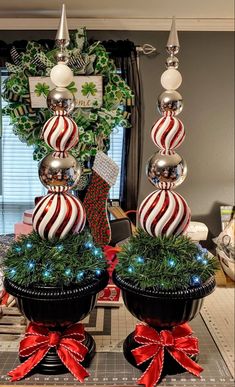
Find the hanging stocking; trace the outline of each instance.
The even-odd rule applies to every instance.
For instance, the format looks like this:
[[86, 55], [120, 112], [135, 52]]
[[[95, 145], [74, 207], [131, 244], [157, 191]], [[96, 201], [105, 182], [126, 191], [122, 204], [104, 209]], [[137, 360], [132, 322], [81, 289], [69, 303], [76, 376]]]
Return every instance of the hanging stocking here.
[[99, 151], [95, 158], [93, 169], [91, 182], [84, 200], [83, 204], [85, 208], [90, 229], [95, 243], [102, 247], [110, 243], [111, 236], [111, 232], [108, 218], [107, 209], [107, 204], [108, 194], [111, 187], [115, 184], [118, 174], [119, 169], [116, 163], [103, 152]]

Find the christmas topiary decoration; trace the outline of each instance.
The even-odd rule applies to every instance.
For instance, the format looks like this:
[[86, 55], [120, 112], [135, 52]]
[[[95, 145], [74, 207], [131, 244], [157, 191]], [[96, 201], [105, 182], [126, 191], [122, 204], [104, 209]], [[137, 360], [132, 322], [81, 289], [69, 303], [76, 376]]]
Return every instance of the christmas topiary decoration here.
[[129, 243], [125, 244], [122, 250], [118, 255], [119, 262], [116, 267], [116, 271], [119, 276], [124, 279], [143, 289], [176, 290], [186, 289], [190, 287], [196, 287], [207, 281], [215, 272], [218, 267], [218, 262], [215, 257], [208, 255], [207, 249], [202, 248], [200, 244], [196, 244], [186, 236], [181, 236], [177, 237], [173, 236], [153, 237], [141, 229], [138, 229], [136, 235], [130, 238]]
[[43, 240], [35, 231], [28, 235], [21, 236], [19, 240], [15, 241], [11, 247], [7, 252], [4, 262], [5, 270], [5, 276], [16, 283], [27, 287], [40, 286], [55, 286], [64, 287], [72, 285], [83, 286], [93, 280], [98, 279], [107, 266], [105, 258], [101, 249], [93, 244], [92, 235], [86, 230], [79, 234], [70, 235], [62, 241], [58, 239], [51, 240]]

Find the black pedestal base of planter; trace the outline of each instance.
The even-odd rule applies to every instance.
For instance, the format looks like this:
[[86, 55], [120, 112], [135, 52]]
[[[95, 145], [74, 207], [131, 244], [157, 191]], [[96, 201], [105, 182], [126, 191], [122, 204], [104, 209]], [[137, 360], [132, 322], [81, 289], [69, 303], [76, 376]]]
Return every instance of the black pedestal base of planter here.
[[[131, 351], [141, 345], [135, 342], [134, 337], [134, 332], [133, 332], [129, 335], [128, 335], [123, 344], [123, 352], [126, 359], [130, 364], [144, 372], [152, 361], [152, 359], [149, 360], [142, 364], [138, 366], [136, 363], [135, 359]], [[178, 363], [177, 363], [175, 359], [165, 350], [164, 355], [164, 363], [162, 372], [161, 377], [163, 377], [166, 375], [174, 375], [179, 373], [188, 372]], [[198, 361], [198, 355], [194, 355], [189, 357], [194, 361]]]
[[[46, 356], [42, 359], [38, 366], [33, 370], [33, 373], [47, 374], [52, 375], [57, 375], [65, 373], [70, 372], [61, 361], [59, 357], [56, 352], [56, 348], [51, 348], [48, 352]], [[86, 355], [84, 360], [81, 364], [86, 368], [88, 367], [95, 354], [96, 345], [94, 340], [93, 338], [89, 333], [85, 332], [85, 339], [83, 343], [88, 349], [88, 353]], [[21, 357], [19, 361], [23, 362], [27, 359]]]

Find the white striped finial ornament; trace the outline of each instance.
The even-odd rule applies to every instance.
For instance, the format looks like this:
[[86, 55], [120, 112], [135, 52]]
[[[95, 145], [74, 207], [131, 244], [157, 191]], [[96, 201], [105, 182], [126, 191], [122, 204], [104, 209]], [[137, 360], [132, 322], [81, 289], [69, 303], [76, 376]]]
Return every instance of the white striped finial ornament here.
[[161, 149], [168, 150], [173, 150], [177, 148], [181, 145], [184, 140], [185, 136], [184, 124], [170, 112], [166, 112], [163, 117], [156, 121], [151, 130], [151, 136], [152, 140], [157, 147]]
[[50, 193], [42, 198], [37, 204], [33, 212], [33, 229], [39, 234], [42, 239], [47, 239], [51, 240], [55, 238], [62, 239], [66, 237], [70, 233], [80, 233], [84, 228], [86, 220], [86, 215], [85, 210], [81, 202], [75, 197], [67, 193]]
[[191, 212], [184, 198], [180, 195], [174, 192], [167, 190], [158, 190], [151, 193], [144, 199], [139, 208], [139, 219], [141, 227], [149, 234], [154, 237], [162, 236], [164, 235], [169, 236], [171, 235], [178, 236], [186, 232], [188, 226], [191, 218]]

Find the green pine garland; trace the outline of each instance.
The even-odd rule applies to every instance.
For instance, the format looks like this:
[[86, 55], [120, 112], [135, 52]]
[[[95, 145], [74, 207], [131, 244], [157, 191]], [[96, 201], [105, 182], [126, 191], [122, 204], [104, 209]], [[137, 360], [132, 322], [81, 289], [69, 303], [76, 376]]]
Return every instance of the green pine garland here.
[[141, 229], [138, 229], [136, 235], [131, 237], [129, 243], [125, 244], [122, 250], [118, 255], [119, 264], [116, 267], [117, 274], [124, 279], [129, 281], [142, 289], [153, 288], [157, 289], [174, 290], [186, 289], [193, 286], [199, 286], [212, 276], [218, 267], [218, 263], [215, 257], [209, 257], [207, 250], [192, 242], [188, 237], [184, 236], [174, 237], [175, 236], [152, 237]]
[[28, 235], [21, 236], [19, 240], [15, 241], [7, 252], [4, 262], [4, 266], [5, 276], [18, 284], [25, 286], [67, 286], [73, 284], [84, 286], [85, 283], [100, 276], [107, 266], [104, 255], [101, 249], [93, 245], [93, 241], [89, 232], [86, 230], [79, 234], [69, 235], [66, 239], [49, 241], [50, 240], [43, 240], [35, 231]]
[[[81, 161], [87, 161], [91, 157], [96, 155], [97, 150], [108, 151], [109, 141], [109, 137], [113, 129], [117, 126], [130, 127], [128, 119], [128, 114], [121, 106], [131, 102], [134, 96], [128, 85], [118, 74], [113, 61], [109, 58], [109, 54], [99, 41], [91, 45], [88, 44], [85, 27], [78, 30], [71, 34], [68, 50], [70, 57], [78, 60], [76, 65], [72, 65], [73, 75], [102, 75], [104, 83], [103, 105], [99, 109], [95, 104], [91, 109], [79, 108], [74, 111], [73, 118], [76, 122], [79, 128], [80, 137], [77, 146], [71, 150], [72, 155]], [[52, 114], [46, 109], [38, 109], [30, 107], [29, 89], [28, 76], [49, 76], [51, 68], [56, 64], [55, 55], [57, 48], [49, 51], [43, 46], [35, 42], [28, 42], [25, 53], [18, 54], [17, 64], [6, 63], [6, 66], [10, 74], [5, 83], [4, 98], [8, 103], [3, 113], [9, 115], [13, 126], [13, 130], [20, 140], [28, 145], [34, 145], [34, 160], [41, 160], [45, 155], [51, 151], [40, 137], [40, 133], [43, 125]], [[47, 85], [43, 84], [37, 84], [36, 91], [38, 95], [44, 94], [46, 97], [49, 92]], [[73, 93], [74, 89], [74, 81], [68, 87]], [[83, 92], [93, 92], [90, 89]]]

